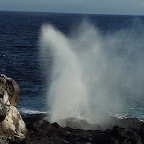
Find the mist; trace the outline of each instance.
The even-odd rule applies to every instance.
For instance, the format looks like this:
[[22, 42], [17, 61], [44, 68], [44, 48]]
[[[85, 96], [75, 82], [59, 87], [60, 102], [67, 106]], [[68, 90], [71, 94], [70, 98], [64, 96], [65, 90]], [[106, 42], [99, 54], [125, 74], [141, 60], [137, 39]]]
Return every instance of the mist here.
[[[42, 26], [40, 38], [40, 54], [44, 59], [43, 64], [45, 72], [49, 71], [51, 72], [51, 81], [48, 81], [49, 85], [47, 91], [47, 96], [48, 108], [51, 112], [49, 120], [51, 122], [57, 122], [59, 123], [63, 120], [73, 117], [77, 119], [83, 119], [91, 123], [99, 124], [101, 125], [108, 122], [110, 115], [120, 114], [125, 112], [128, 107], [127, 102], [128, 99], [136, 101], [135, 100], [142, 98], [144, 91], [143, 87], [144, 83], [144, 74], [143, 76], [144, 68], [144, 44], [143, 40], [144, 34], [143, 24], [141, 22], [135, 23], [129, 28], [111, 32], [103, 33], [96, 27], [92, 24], [84, 20], [80, 25], [69, 37], [64, 34], [52, 25], [46, 24]], [[52, 55], [52, 65], [50, 71], [47, 64], [47, 59], [48, 55]]]

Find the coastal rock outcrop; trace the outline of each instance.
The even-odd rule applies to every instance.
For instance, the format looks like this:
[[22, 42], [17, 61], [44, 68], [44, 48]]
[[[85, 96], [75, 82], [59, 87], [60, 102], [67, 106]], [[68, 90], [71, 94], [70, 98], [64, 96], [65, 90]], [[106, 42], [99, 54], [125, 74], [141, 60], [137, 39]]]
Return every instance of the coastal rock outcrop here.
[[4, 75], [0, 75], [0, 144], [58, 144], [144, 144], [144, 122], [138, 118], [128, 117], [124, 117], [120, 119], [116, 117], [111, 117], [110, 122], [105, 126], [110, 129], [104, 129], [100, 126], [95, 124], [91, 124], [84, 120], [79, 120], [72, 118], [66, 119], [64, 128], [57, 123], [50, 123], [44, 119], [48, 116], [45, 114], [32, 114], [34, 115], [29, 114], [21, 116], [16, 106], [18, 102], [18, 95], [20, 90], [18, 84], [12, 79]]
[[[26, 122], [29, 133], [25, 142], [25, 144], [52, 144], [50, 143], [57, 144], [143, 144], [144, 142], [144, 137], [143, 139], [144, 131], [144, 122], [136, 118], [125, 118], [121, 119], [115, 118], [111, 121], [114, 121], [119, 122], [114, 124], [110, 129], [104, 130], [90, 130], [76, 129], [68, 127], [69, 126], [63, 127], [59, 126], [56, 122], [52, 124], [45, 120], [44, 121], [44, 116], [39, 114], [40, 115], [29, 115], [28, 117], [24, 118], [25, 123]], [[115, 124], [118, 124], [117, 125], [116, 127]], [[92, 126], [91, 123], [90, 126]]]
[[18, 102], [18, 95], [20, 90], [18, 84], [13, 79], [8, 77], [5, 75], [1, 74], [0, 77], [0, 143], [8, 143], [11, 141], [15, 142], [20, 142], [24, 140], [26, 135], [27, 130], [26, 127], [25, 123], [22, 118], [19, 112], [16, 107], [16, 106]]

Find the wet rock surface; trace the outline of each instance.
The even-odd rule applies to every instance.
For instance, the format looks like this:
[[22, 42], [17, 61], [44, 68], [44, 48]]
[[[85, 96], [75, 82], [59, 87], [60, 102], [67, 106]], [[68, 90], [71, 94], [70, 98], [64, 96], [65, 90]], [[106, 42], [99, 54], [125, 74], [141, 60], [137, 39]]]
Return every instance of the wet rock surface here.
[[[59, 143], [68, 144], [118, 144], [143, 144], [144, 142], [144, 123], [138, 119], [136, 118], [122, 118], [124, 119], [113, 118], [113, 127], [111, 124], [110, 128], [111, 127], [110, 129], [102, 130], [90, 130], [74, 129], [67, 126], [63, 128], [56, 123], [52, 123], [52, 124], [47, 121], [43, 119], [44, 115], [30, 115], [26, 118], [24, 118], [24, 122], [25, 121], [27, 125], [27, 129], [29, 130], [29, 134], [26, 139], [25, 142], [27, 144], [52, 144], [50, 143], [57, 144], [61, 144]], [[117, 125], [114, 124], [118, 123], [117, 124]]]

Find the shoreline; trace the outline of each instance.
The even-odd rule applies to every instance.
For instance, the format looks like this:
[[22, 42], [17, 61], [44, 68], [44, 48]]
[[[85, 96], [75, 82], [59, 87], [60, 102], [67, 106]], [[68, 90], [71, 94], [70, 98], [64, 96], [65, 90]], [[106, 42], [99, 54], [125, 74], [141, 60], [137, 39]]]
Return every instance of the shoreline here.
[[111, 128], [104, 130], [89, 130], [77, 129], [71, 128], [67, 126], [66, 127], [62, 127], [57, 123], [49, 123], [48, 121], [44, 120], [45, 115], [41, 114], [37, 114], [39, 115], [30, 115], [26, 117], [22, 116], [28, 130], [28, 134], [26, 138], [24, 143], [27, 144], [47, 144], [52, 143], [56, 144], [65, 143], [74, 144], [72, 143], [85, 144], [89, 144], [87, 143], [94, 144], [140, 144], [144, 143], [144, 137], [143, 139], [144, 131], [144, 122], [141, 121], [137, 118], [114, 119], [113, 120], [113, 125], [111, 125]]

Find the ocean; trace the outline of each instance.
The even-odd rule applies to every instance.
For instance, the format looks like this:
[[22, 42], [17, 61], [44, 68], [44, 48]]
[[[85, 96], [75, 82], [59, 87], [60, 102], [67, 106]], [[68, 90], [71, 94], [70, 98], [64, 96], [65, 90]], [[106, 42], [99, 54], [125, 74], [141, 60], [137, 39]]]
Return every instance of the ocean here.
[[[47, 106], [50, 100], [48, 97], [50, 87], [53, 80], [52, 77], [53, 65], [54, 57], [51, 50], [47, 49], [46, 55], [41, 54], [41, 35], [42, 26], [47, 24], [52, 25], [56, 30], [54, 31], [59, 31], [67, 38], [76, 43], [81, 47], [88, 48], [91, 44], [100, 46], [99, 51], [95, 51], [93, 47], [92, 56], [90, 56], [91, 52], [84, 50], [73, 50], [77, 56], [82, 66], [83, 80], [87, 88], [87, 93], [92, 97], [87, 96], [88, 101], [92, 102], [93, 112], [97, 109], [101, 109], [99, 113], [103, 113], [104, 105], [110, 104], [105, 108], [111, 110], [112, 110], [113, 114], [120, 116], [131, 116], [143, 118], [144, 116], [144, 39], [144, 16], [111, 15], [83, 14], [50, 13], [30, 12], [20, 12], [0, 11], [0, 73], [5, 74], [15, 80], [19, 84], [21, 91], [20, 91], [18, 108], [21, 113], [31, 114], [40, 113], [51, 113], [51, 109]], [[122, 109], [113, 112], [115, 105], [121, 105]], [[63, 105], [68, 102], [63, 99]], [[106, 94], [107, 96], [106, 101], [103, 100]], [[91, 63], [89, 56], [93, 58]], [[93, 38], [97, 36], [98, 41]], [[83, 35], [87, 35], [83, 40]], [[66, 80], [71, 83], [70, 79]], [[117, 97], [115, 101], [112, 100], [116, 97]], [[93, 27], [92, 31], [89, 27]], [[85, 60], [87, 56], [89, 60]], [[78, 74], [74, 73], [74, 77]], [[94, 97], [94, 95], [98, 95], [98, 97]], [[65, 90], [67, 87], [65, 83]], [[64, 58], [69, 56], [65, 55]], [[104, 58], [100, 58], [104, 55]], [[60, 81], [56, 81], [57, 84]], [[76, 83], [72, 84], [76, 86]], [[60, 104], [60, 101], [56, 102]], [[93, 101], [99, 101], [96, 103]], [[82, 63], [84, 60], [85, 64]], [[85, 31], [86, 29], [90, 31]]]

